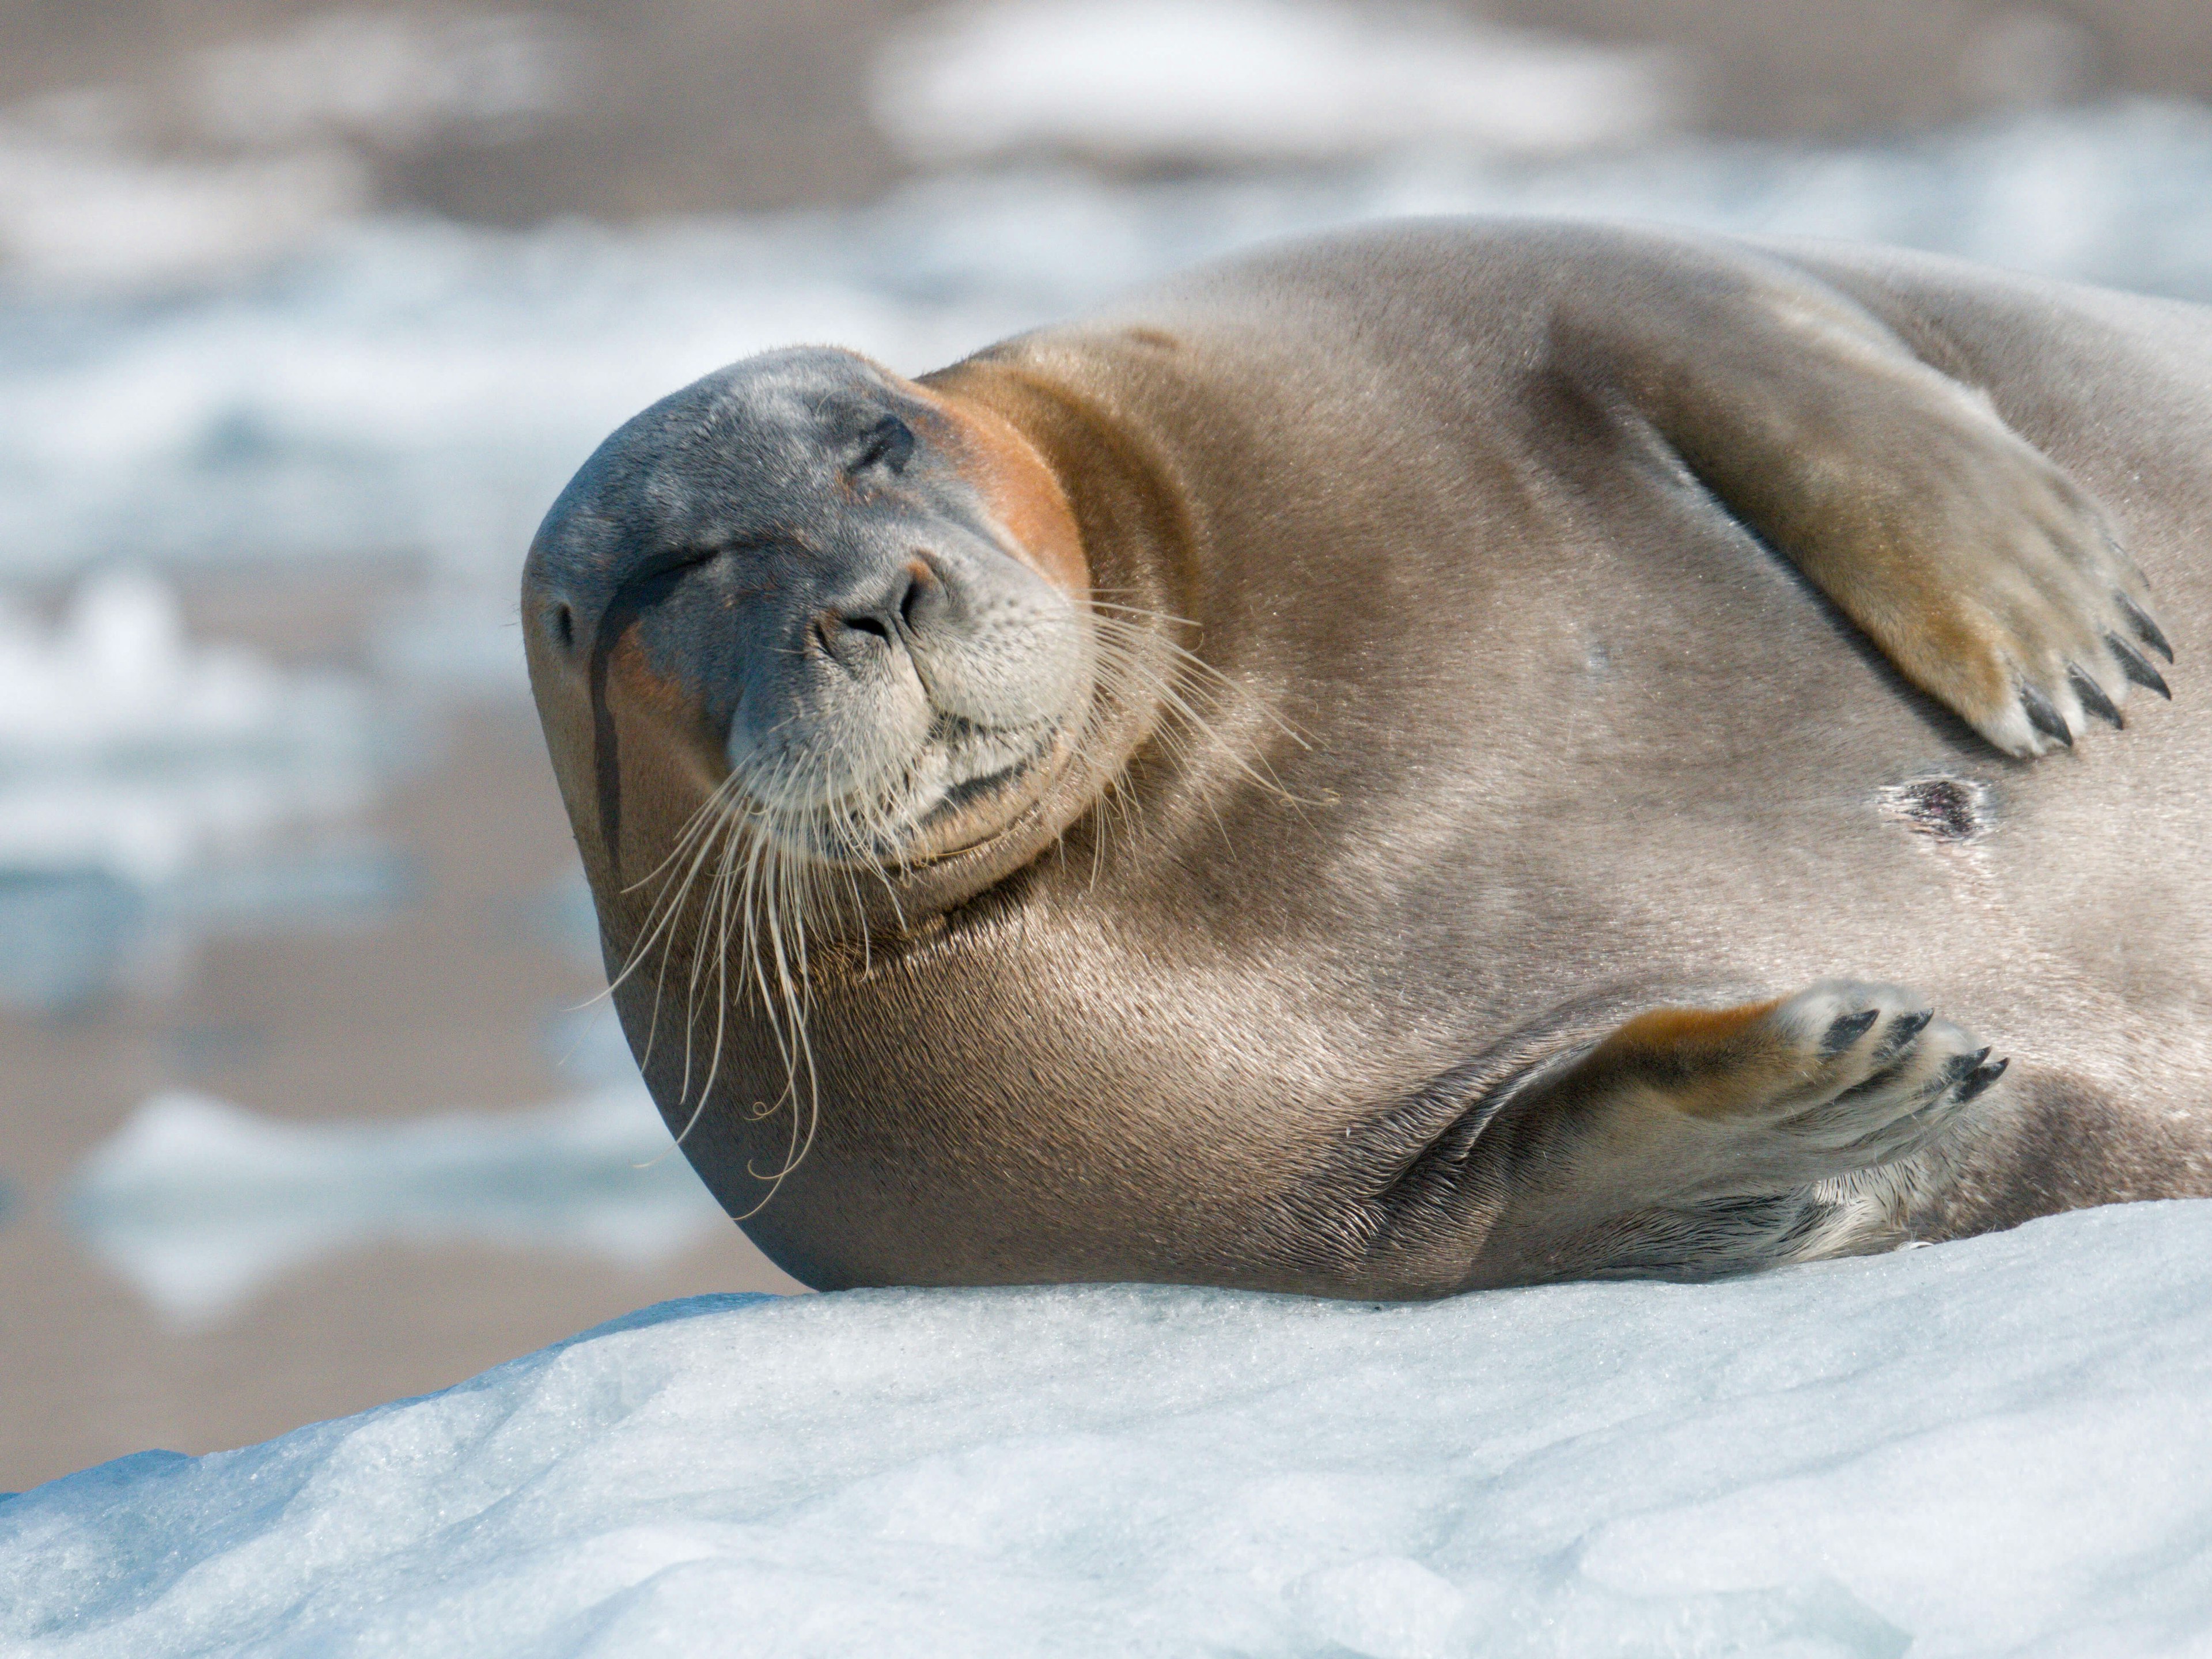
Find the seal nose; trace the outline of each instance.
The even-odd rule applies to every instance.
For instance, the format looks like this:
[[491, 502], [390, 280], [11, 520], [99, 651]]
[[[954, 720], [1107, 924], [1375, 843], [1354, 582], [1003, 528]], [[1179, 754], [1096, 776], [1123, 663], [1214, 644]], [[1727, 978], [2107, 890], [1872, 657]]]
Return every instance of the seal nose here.
[[878, 652], [898, 642], [912, 640], [941, 613], [946, 602], [944, 582], [926, 560], [917, 556], [901, 567], [880, 593], [864, 602], [826, 608], [817, 615], [815, 631], [827, 653], [848, 668], [858, 668]]

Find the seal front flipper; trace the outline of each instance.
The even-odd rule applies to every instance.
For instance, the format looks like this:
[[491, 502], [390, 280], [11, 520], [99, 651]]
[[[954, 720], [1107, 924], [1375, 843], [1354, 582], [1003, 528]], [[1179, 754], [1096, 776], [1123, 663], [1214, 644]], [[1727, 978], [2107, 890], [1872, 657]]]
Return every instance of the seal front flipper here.
[[1911, 993], [1894, 987], [1832, 980], [1782, 1000], [1718, 1010], [1664, 1006], [1632, 1017], [1598, 1041], [1508, 1087], [1462, 1152], [1462, 1187], [1490, 1196], [1471, 1284], [1502, 1284], [1612, 1273], [1707, 1277], [1903, 1242], [1895, 1212], [1910, 1183], [1877, 1174], [1927, 1148], [2004, 1073], [2006, 1063]]
[[1591, 397], [1645, 425], [1728, 512], [1793, 562], [1910, 678], [2006, 752], [2024, 757], [2071, 745], [2093, 716], [2118, 726], [2131, 685], [2167, 693], [2152, 657], [2172, 658], [2140, 573], [2119, 546], [2111, 515], [2056, 465], [2007, 426], [1984, 394], [1923, 362], [1883, 323], [1843, 294], [1785, 264], [1725, 258], [1671, 244], [1649, 260], [1630, 255], [1579, 278], [1557, 304], [1550, 335], [1554, 362]]

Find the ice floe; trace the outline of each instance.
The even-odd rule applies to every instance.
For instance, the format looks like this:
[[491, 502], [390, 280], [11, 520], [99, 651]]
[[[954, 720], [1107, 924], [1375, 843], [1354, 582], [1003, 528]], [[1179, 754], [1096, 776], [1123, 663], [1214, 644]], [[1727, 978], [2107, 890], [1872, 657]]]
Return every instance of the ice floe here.
[[244, 649], [191, 640], [172, 587], [149, 572], [109, 571], [82, 583], [51, 624], [0, 594], [0, 1002], [53, 1010], [93, 996], [112, 978], [149, 925], [194, 927], [240, 920], [258, 896], [281, 907], [343, 903], [392, 874], [372, 848], [321, 848], [269, 862], [280, 839], [344, 818], [370, 799], [381, 765], [381, 732], [362, 687], [333, 675], [288, 672]]
[[1138, 1286], [709, 1298], [650, 1309], [437, 1394], [198, 1460], [149, 1451], [0, 1503], [0, 1647], [70, 1659], [238, 1652], [274, 1656], [981, 1655], [1770, 1656], [1773, 1657], [2195, 1653], [2212, 1618], [2212, 1204], [2087, 1212], [1960, 1243], [1702, 1286], [1585, 1284], [1394, 1307]]
[[1665, 55], [1484, 27], [1447, 13], [1337, 4], [1334, 0], [993, 0], [930, 13], [897, 33], [880, 52], [874, 74], [878, 121], [920, 160], [936, 164], [1027, 152], [1064, 152], [1130, 163], [1223, 164], [1340, 159], [1420, 143], [1504, 155], [1557, 155], [1649, 137], [1680, 116], [1683, 100]]
[[344, 1249], [395, 1240], [423, 1246], [465, 1242], [573, 1252], [625, 1267], [645, 1267], [669, 1259], [732, 1224], [682, 1158], [633, 1069], [630, 1079], [579, 1099], [538, 1109], [436, 1115], [387, 1122], [283, 1122], [204, 1096], [176, 1091], [151, 1097], [80, 1167], [67, 1202], [70, 1222], [85, 1243], [160, 1311], [180, 1324], [205, 1324], [232, 1314], [289, 1272]]

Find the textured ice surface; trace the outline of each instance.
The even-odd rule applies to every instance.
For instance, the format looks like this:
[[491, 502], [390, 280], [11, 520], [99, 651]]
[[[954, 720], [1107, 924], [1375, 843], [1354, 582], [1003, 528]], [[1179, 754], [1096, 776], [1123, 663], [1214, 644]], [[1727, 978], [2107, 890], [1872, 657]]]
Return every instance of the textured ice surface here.
[[0, 1504], [0, 1648], [14, 1655], [164, 1656], [975, 1655], [1760, 1656], [2146, 1655], [2203, 1652], [2212, 1620], [2212, 1203], [2087, 1212], [1972, 1242], [1711, 1285], [1582, 1285], [1389, 1307], [1139, 1286], [707, 1299], [657, 1307], [434, 1395], [198, 1461], [154, 1452], [92, 1469]]
[[629, 1080], [579, 1100], [534, 1109], [432, 1115], [391, 1123], [283, 1122], [216, 1100], [179, 1091], [152, 1097], [80, 1168], [70, 1198], [70, 1219], [88, 1246], [161, 1312], [185, 1324], [221, 1319], [281, 1275], [325, 1255], [386, 1239], [437, 1244], [461, 1239], [581, 1253], [625, 1266], [647, 1266], [676, 1255], [731, 1224], [683, 1159], [633, 1068]]
[[1679, 112], [1662, 55], [1476, 26], [1446, 13], [1361, 9], [1322, 0], [997, 0], [934, 12], [896, 36], [878, 55], [875, 80], [878, 122], [920, 159], [938, 161], [1042, 149], [1136, 162], [1314, 161], [1422, 143], [1504, 153], [1558, 154], [1645, 137]]

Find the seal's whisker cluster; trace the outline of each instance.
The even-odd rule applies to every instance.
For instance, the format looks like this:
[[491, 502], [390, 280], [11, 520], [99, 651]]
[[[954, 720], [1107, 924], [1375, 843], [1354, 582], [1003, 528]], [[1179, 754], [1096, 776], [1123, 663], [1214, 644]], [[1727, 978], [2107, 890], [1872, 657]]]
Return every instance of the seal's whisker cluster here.
[[1094, 600], [1100, 613], [1092, 619], [1101, 680], [1119, 693], [1134, 690], [1152, 701], [1160, 717], [1153, 735], [1169, 752], [1186, 761], [1197, 752], [1191, 741], [1197, 738], [1249, 779], [1273, 793], [1289, 799], [1287, 793], [1261, 757], [1247, 754], [1197, 708], [1197, 702], [1211, 696], [1255, 714], [1301, 747], [1310, 746], [1296, 727], [1240, 682], [1170, 635], [1168, 629], [1194, 627], [1185, 620], [1164, 613]]
[[[816, 728], [812, 745], [760, 744], [732, 757], [731, 769], [686, 820], [658, 865], [624, 891], [651, 891], [643, 922], [611, 993], [652, 959], [656, 982], [641, 1063], [651, 1066], [665, 1000], [672, 990], [683, 1001], [684, 1051], [673, 1101], [690, 1111], [674, 1139], [682, 1146], [701, 1121], [723, 1073], [732, 1018], [750, 1006], [762, 1018], [784, 1085], [775, 1099], [751, 1103], [756, 1121], [792, 1109], [786, 1152], [775, 1170], [748, 1169], [769, 1187], [763, 1205], [806, 1157], [819, 1126], [820, 1088], [810, 1032], [812, 942], [825, 933], [872, 948], [866, 881], [879, 883], [897, 927], [905, 925], [898, 896], [918, 826], [953, 795], [945, 779], [987, 779], [1040, 763], [1061, 737], [1059, 726], [1000, 731], [951, 716], [933, 721], [924, 742], [902, 758], [877, 751], [888, 739], [878, 731]], [[1094, 883], [1111, 856], [1112, 830], [1134, 829], [1139, 795], [1102, 753], [1109, 726], [1134, 718], [1159, 750], [1182, 767], [1212, 756], [1279, 796], [1282, 786], [1221, 726], [1220, 711], [1233, 705], [1304, 741], [1239, 682], [1173, 636], [1194, 625], [1162, 612], [1096, 599], [1087, 609], [1029, 618], [1036, 629], [1081, 628], [1093, 672], [1089, 709], [1067, 746], [1071, 759], [1103, 780], [1091, 814]], [[853, 777], [890, 780], [854, 791]], [[805, 729], [796, 712], [783, 725]]]

